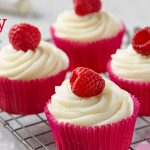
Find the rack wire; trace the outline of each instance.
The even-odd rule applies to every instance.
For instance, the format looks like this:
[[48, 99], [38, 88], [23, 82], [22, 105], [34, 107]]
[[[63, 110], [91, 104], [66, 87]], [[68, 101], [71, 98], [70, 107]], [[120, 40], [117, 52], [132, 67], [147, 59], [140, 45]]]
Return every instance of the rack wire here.
[[[51, 130], [50, 130], [45, 116], [44, 113], [26, 116], [16, 115], [12, 115], [2, 111], [0, 111], [0, 121], [4, 126], [6, 128], [21, 142], [30, 150], [56, 150], [56, 146], [54, 140], [52, 136]], [[138, 117], [135, 128], [135, 130], [131, 147], [130, 146], [130, 150], [134, 150], [135, 146], [139, 143], [145, 141], [149, 143], [150, 143], [150, 117]]]
[[30, 150], [56, 150], [56, 148], [54, 140], [52, 136], [51, 130], [49, 130], [49, 127], [45, 116], [44, 113], [32, 115], [26, 116], [16, 115], [12, 115], [2, 111], [0, 111], [0, 122], [21, 142]]
[[[12, 115], [0, 110], [0, 123], [6, 128], [21, 142], [30, 150], [55, 150], [57, 149], [53, 138], [52, 133], [50, 129], [45, 116], [44, 113], [37, 114], [33, 115], [26, 116], [18, 115]], [[146, 141], [146, 142], [150, 143], [150, 117], [138, 117], [137, 120], [135, 128], [135, 130], [132, 143], [130, 147], [130, 150], [134, 150], [134, 149], [138, 143]], [[124, 45], [126, 45], [128, 44], [130, 40], [130, 35], [128, 31], [126, 34], [126, 37], [124, 41]], [[136, 31], [139, 28], [135, 28]]]

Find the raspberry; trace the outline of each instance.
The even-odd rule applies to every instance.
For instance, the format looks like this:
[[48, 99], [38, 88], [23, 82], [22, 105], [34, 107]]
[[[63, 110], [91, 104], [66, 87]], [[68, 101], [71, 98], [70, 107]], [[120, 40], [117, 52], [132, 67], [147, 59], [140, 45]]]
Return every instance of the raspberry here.
[[81, 67], [79, 67], [74, 70], [73, 70], [72, 74], [70, 78], [70, 81], [72, 92], [76, 95], [80, 97], [90, 97], [95, 96], [101, 94], [105, 86], [105, 82], [99, 74], [92, 70], [87, 68]]
[[31, 50], [35, 50], [38, 46], [39, 43], [41, 39], [41, 34], [38, 28], [35, 27], [29, 24], [23, 23], [15, 25], [14, 25], [9, 32], [9, 40], [12, 45], [15, 49], [20, 50], [26, 51], [30, 49]]
[[132, 45], [136, 52], [141, 54], [144, 55], [150, 55], [150, 27], [145, 27], [145, 28], [140, 30], [136, 32], [132, 40]]
[[74, 9], [77, 15], [82, 16], [92, 13], [98, 12], [101, 8], [101, 1], [99, 0], [73, 0], [74, 4]]

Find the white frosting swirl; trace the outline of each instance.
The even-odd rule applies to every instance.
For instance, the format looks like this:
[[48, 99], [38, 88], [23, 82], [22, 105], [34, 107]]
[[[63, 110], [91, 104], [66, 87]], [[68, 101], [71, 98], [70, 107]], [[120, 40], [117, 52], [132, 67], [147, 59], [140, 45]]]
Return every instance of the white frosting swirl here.
[[34, 79], [45, 78], [56, 74], [62, 71], [68, 67], [68, 58], [65, 53], [58, 49], [56, 47], [49, 43], [42, 41], [41, 41], [39, 45], [35, 51], [29, 50], [25, 52], [21, 50], [15, 50], [10, 44], [4, 47], [0, 52], [0, 76], [15, 80], [27, 80]]
[[133, 46], [129, 46], [127, 49], [117, 50], [116, 54], [112, 55], [111, 68], [114, 73], [120, 77], [130, 80], [145, 81], [150, 81], [150, 56], [144, 56], [140, 54], [137, 53], [132, 47]]
[[72, 93], [70, 85], [69, 80], [67, 80], [63, 82], [61, 86], [57, 87], [56, 88], [56, 94], [52, 95], [51, 102], [48, 106], [50, 113], [60, 122], [65, 122], [77, 125], [84, 126], [94, 126], [107, 124], [116, 122], [126, 118], [132, 115], [133, 113], [133, 101], [129, 94], [125, 91], [121, 89], [116, 85], [112, 82], [108, 80], [105, 80], [106, 85], [103, 92], [99, 95], [94, 97], [86, 98], [82, 98], [77, 96]]
[[100, 12], [83, 16], [82, 17], [75, 14], [74, 11], [65, 11], [64, 13], [60, 14], [56, 22], [53, 26], [54, 27], [56, 36], [63, 38], [70, 39], [76, 41], [80, 41], [84, 42], [89, 41], [93, 41], [97, 40], [111, 37], [117, 35], [117, 34], [123, 27], [121, 21], [120, 21], [115, 17], [109, 13], [103, 10], [100, 11]]

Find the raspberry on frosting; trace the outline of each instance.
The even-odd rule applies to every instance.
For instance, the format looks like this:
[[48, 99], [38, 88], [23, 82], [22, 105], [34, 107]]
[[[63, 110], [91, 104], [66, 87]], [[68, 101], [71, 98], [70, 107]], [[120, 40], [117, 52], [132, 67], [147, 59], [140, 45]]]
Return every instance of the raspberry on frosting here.
[[20, 24], [15, 25], [10, 29], [9, 34], [9, 40], [12, 45], [15, 49], [20, 50], [26, 51], [30, 49], [31, 50], [35, 50], [38, 46], [40, 42], [41, 38], [41, 34], [38, 28], [32, 25], [26, 23], [22, 23]]
[[132, 40], [132, 45], [136, 52], [141, 54], [144, 55], [150, 55], [150, 27], [145, 27], [145, 28], [140, 30], [136, 32]]
[[101, 94], [101, 93], [103, 90], [105, 86], [105, 82], [104, 80], [99, 74], [92, 70], [87, 68], [81, 67], [79, 67], [75, 69], [72, 73], [71, 78], [70, 76], [70, 81], [72, 92], [76, 95], [80, 97], [90, 97], [95, 96]]
[[82, 16], [92, 13], [98, 12], [101, 8], [101, 1], [99, 0], [73, 0], [74, 4], [74, 9], [77, 15]]

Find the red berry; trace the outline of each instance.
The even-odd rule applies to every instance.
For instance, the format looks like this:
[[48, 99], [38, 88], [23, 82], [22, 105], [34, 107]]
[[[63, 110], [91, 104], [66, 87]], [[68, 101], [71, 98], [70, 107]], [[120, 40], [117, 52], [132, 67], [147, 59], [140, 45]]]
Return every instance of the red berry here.
[[95, 96], [101, 94], [105, 86], [105, 82], [99, 74], [92, 70], [87, 68], [81, 67], [79, 67], [74, 70], [73, 70], [72, 74], [70, 78], [70, 81], [72, 92], [76, 95], [80, 97], [90, 97]]
[[22, 24], [15, 25], [12, 27], [9, 33], [9, 40], [12, 45], [15, 49], [20, 50], [26, 51], [30, 49], [31, 50], [35, 50], [38, 46], [41, 39], [41, 34], [38, 28], [36, 28], [36, 27], [29, 24], [24, 23], [20, 23]]
[[136, 32], [132, 40], [132, 45], [134, 49], [135, 49], [137, 53], [139, 53], [143, 55], [150, 55], [150, 27], [145, 27], [145, 28], [140, 30]]
[[101, 8], [101, 1], [99, 0], [73, 0], [74, 4], [74, 9], [77, 15], [82, 16], [92, 13], [98, 12]]

